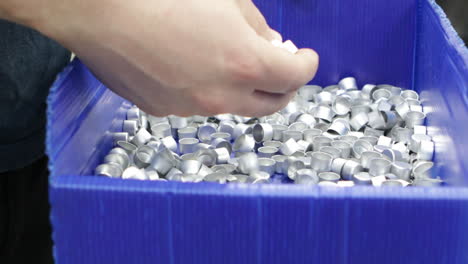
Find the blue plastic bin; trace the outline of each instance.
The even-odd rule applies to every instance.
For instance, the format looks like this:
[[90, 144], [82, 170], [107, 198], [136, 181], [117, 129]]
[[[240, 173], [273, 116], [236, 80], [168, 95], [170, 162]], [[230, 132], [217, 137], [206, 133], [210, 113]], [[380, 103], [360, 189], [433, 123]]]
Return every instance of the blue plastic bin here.
[[53, 87], [49, 99], [48, 151], [51, 171], [50, 190], [56, 259], [58, 264], [159, 263], [177, 264], [196, 263], [233, 263], [237, 264], [258, 263], [339, 263], [412, 263], [468, 263], [468, 100], [468, 52], [439, 7], [431, 0], [258, 0], [257, 4], [273, 27], [301, 47], [313, 47], [321, 56], [321, 66], [314, 83], [327, 85], [349, 75], [357, 77], [360, 83], [389, 83], [418, 91], [428, 113], [427, 124], [436, 144], [437, 173], [447, 182], [446, 188], [430, 188], [378, 189], [370, 187], [328, 188], [287, 185], [223, 185], [204, 183], [199, 184], [121, 180], [91, 176], [94, 169], [111, 147], [110, 132], [119, 131], [129, 103], [107, 90], [77, 59], [61, 74]]

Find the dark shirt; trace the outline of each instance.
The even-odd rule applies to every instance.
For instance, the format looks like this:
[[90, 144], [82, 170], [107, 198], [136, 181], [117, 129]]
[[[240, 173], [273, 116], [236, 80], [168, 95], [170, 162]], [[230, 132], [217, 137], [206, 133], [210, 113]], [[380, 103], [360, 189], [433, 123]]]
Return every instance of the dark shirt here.
[[47, 38], [36, 31], [19, 25], [0, 20], [0, 172], [21, 168], [33, 162], [44, 155], [45, 144], [46, 110], [46, 99], [51, 85], [57, 75], [69, 61], [71, 53], [55, 42]]

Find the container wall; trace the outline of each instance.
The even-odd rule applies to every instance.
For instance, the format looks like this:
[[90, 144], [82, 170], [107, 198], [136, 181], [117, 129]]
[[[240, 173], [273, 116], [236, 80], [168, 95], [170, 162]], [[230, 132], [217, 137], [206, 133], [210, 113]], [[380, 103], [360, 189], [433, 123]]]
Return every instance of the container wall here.
[[[50, 198], [52, 206], [51, 219], [54, 231], [56, 263], [172, 263], [339, 263], [389, 263], [468, 263], [468, 188], [436, 188], [377, 189], [360, 187], [341, 189], [286, 185], [229, 185], [121, 180], [90, 176], [94, 168], [111, 146], [110, 132], [120, 130], [127, 106], [123, 100], [103, 87], [79, 61], [75, 61], [61, 76], [54, 86], [49, 101], [48, 150], [52, 172]], [[468, 145], [462, 131], [464, 118], [459, 118], [456, 123], [449, 120], [454, 116], [448, 100], [458, 102], [456, 110], [465, 113], [463, 83], [468, 74], [456, 59], [446, 60], [442, 52], [452, 52], [443, 31], [428, 39], [423, 34], [442, 25], [425, 0], [420, 3], [417, 16], [417, 2], [406, 0], [263, 0], [257, 2], [273, 26], [299, 45], [315, 48], [321, 55], [322, 65], [315, 82], [326, 85], [346, 75], [356, 76], [362, 83], [390, 83], [406, 87], [415, 84], [428, 108], [433, 110], [428, 121], [442, 155], [436, 155], [443, 176], [461, 184], [465, 169], [463, 147]], [[418, 63], [416, 78], [412, 78], [415, 57]], [[452, 135], [458, 142], [440, 144]], [[454, 146], [455, 152], [444, 151], [443, 146]], [[415, 40], [421, 50], [413, 53]], [[452, 68], [437, 68], [439, 62]], [[447, 95], [444, 90], [458, 88]], [[457, 76], [449, 71], [459, 71]], [[439, 75], [446, 79], [434, 78]]]
[[345, 76], [355, 76], [358, 80], [360, 85], [367, 83], [388, 83], [407, 88], [412, 88], [413, 76], [414, 47], [416, 24], [417, 0], [394, 0], [390, 1], [374, 0], [330, 0], [326, 1], [310, 0], [254, 0], [261, 11], [265, 13], [270, 26], [282, 33], [284, 39], [291, 39], [299, 47], [309, 47], [315, 49], [320, 56], [320, 65], [317, 76], [313, 82], [322, 85], [329, 85], [337, 82]]
[[438, 166], [438, 173], [452, 185], [468, 185], [468, 139], [467, 135], [468, 125], [468, 50], [452, 27], [440, 8], [431, 0], [421, 0], [420, 13], [418, 17], [417, 52], [416, 57], [415, 88], [420, 94], [426, 112], [428, 112], [427, 121], [428, 129], [434, 140], [436, 145], [435, 161]]
[[126, 114], [125, 109], [129, 104], [109, 90], [93, 76], [90, 72], [79, 60], [75, 60], [61, 73], [51, 89], [48, 101], [48, 124], [47, 151], [50, 160], [49, 167], [53, 175], [91, 175], [94, 169], [111, 147], [112, 141], [110, 137], [112, 132], [122, 131], [122, 122]]

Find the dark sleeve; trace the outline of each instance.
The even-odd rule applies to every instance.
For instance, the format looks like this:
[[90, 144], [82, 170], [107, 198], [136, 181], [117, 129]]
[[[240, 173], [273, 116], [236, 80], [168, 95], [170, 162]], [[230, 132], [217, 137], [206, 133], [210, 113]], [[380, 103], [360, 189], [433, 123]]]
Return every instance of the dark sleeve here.
[[50, 87], [58, 72], [69, 62], [70, 52], [51, 40], [34, 30], [2, 20], [0, 20], [0, 140], [0, 172], [23, 167], [44, 155], [44, 146], [46, 118], [46, 100]]

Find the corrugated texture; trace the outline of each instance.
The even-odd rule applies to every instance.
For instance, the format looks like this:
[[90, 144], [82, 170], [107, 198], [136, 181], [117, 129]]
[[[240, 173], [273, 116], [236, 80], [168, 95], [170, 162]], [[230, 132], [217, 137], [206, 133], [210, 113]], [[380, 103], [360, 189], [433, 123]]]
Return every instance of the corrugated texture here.
[[310, 0], [284, 0], [281, 18], [283, 23], [281, 32], [286, 39], [292, 39], [300, 47], [310, 47], [316, 50], [320, 56], [320, 66], [316, 77], [313, 83], [324, 85], [337, 82], [345, 76], [357, 76], [360, 84], [371, 83], [389, 83], [407, 88], [412, 88], [412, 71], [414, 50], [415, 26], [416, 21], [415, 17], [417, 4], [417, 0], [393, 0], [389, 1], [363, 0], [330, 0], [326, 1]]
[[445, 176], [454, 185], [468, 185], [468, 177], [462, 173], [468, 171], [468, 138], [466, 134], [468, 122], [468, 50], [456, 33], [440, 8], [432, 1], [422, 1], [420, 6], [418, 39], [417, 44], [415, 85], [421, 96], [426, 111], [430, 112], [427, 121], [430, 133], [434, 138], [436, 146], [436, 160], [439, 165], [440, 174]]
[[270, 20], [272, 25], [301, 46], [310, 45], [322, 54], [322, 68], [316, 80], [323, 84], [335, 82], [341, 76], [352, 74], [363, 82], [394, 83], [421, 91], [424, 103], [431, 112], [427, 121], [436, 141], [439, 174], [450, 183], [465, 187], [386, 189], [365, 188], [332, 189], [289, 185], [229, 185], [117, 180], [101, 177], [87, 176], [110, 148], [110, 138], [106, 131], [118, 131], [127, 106], [121, 98], [106, 90], [79, 61], [75, 61], [62, 75], [54, 86], [49, 102], [49, 125], [48, 146], [52, 172], [51, 185], [52, 221], [54, 229], [55, 255], [58, 264], [92, 263], [258, 263], [363, 263], [409, 263], [468, 263], [468, 174], [464, 150], [468, 144], [463, 134], [467, 113], [465, 96], [468, 74], [466, 49], [460, 45], [450, 26], [432, 1], [374, 0], [358, 0], [270, 1], [255, 1]]
[[[96, 166], [98, 161], [104, 157], [105, 151], [111, 147], [110, 132], [121, 131], [122, 127], [122, 121], [125, 117], [126, 111], [129, 105], [125, 100], [115, 94], [94, 78], [91, 73], [79, 60], [75, 60], [60, 74], [51, 89], [48, 101], [48, 133], [46, 146], [50, 161], [49, 168], [52, 173], [67, 174], [92, 174], [92, 168]], [[71, 155], [62, 155], [68, 153]]]

